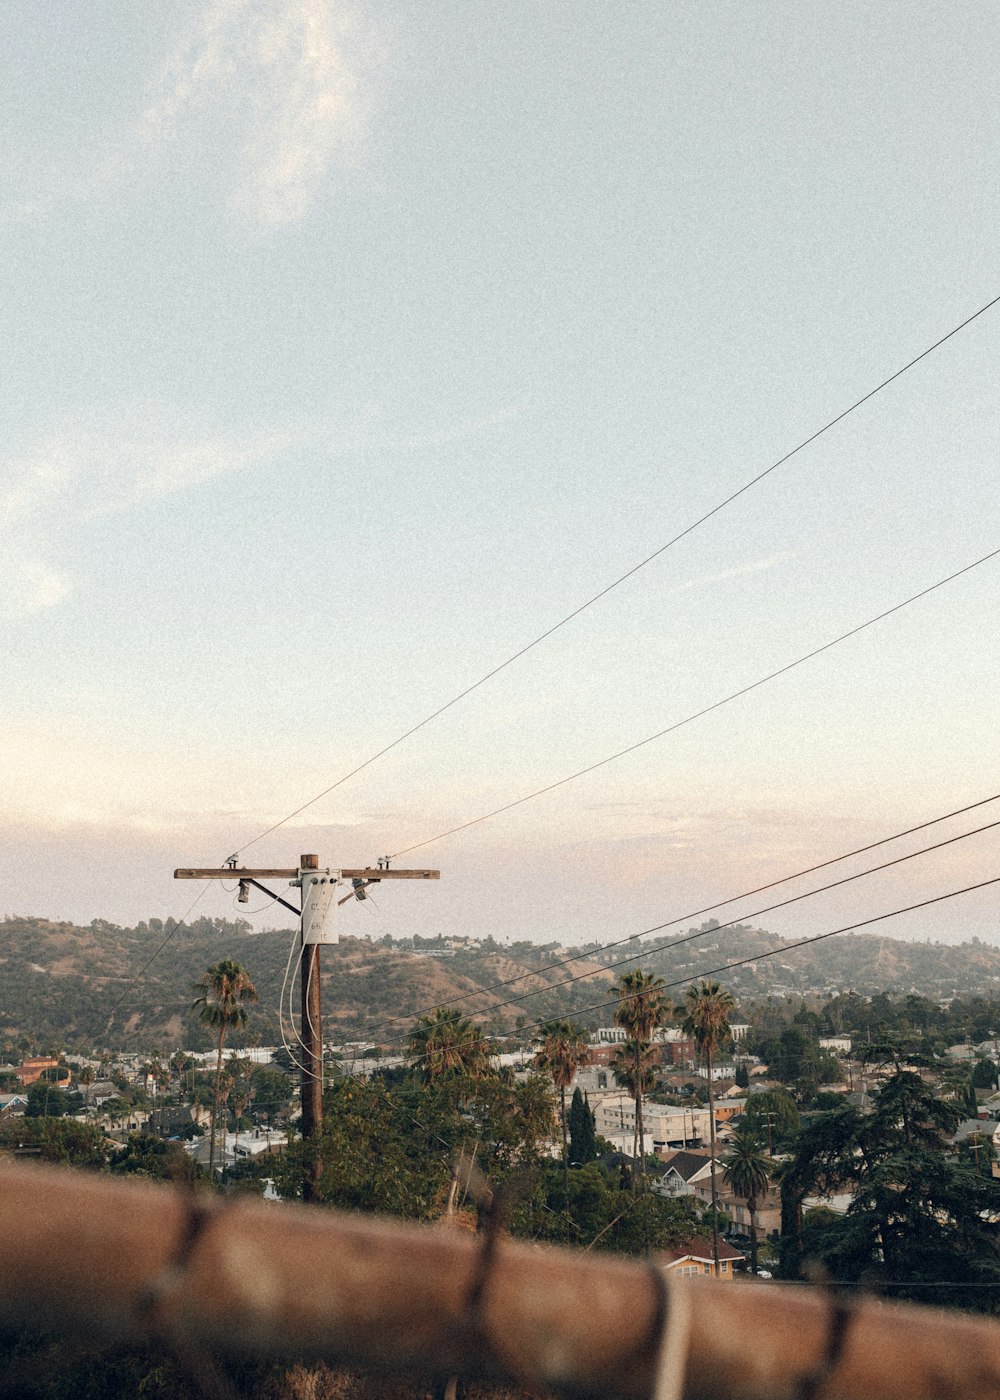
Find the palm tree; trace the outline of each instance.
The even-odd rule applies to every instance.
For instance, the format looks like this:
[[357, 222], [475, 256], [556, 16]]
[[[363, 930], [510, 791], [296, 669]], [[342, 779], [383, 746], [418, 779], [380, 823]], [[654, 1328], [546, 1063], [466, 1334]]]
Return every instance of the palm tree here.
[[[644, 1090], [649, 1087], [649, 1058], [645, 1053], [651, 1045], [654, 1032], [664, 1024], [671, 1010], [664, 993], [664, 984], [661, 978], [636, 970], [621, 975], [618, 990], [619, 1002], [615, 1012], [615, 1022], [627, 1032], [633, 1062], [628, 1085], [635, 1101], [635, 1150], [638, 1154], [639, 1170], [646, 1176], [644, 1133], [642, 1106]], [[633, 1161], [633, 1189], [636, 1184], [635, 1155]]]
[[472, 1079], [482, 1078], [489, 1072], [490, 1064], [486, 1042], [480, 1028], [456, 1010], [439, 1007], [415, 1023], [408, 1036], [408, 1048], [416, 1068], [427, 1083], [446, 1078], [466, 1077]]
[[735, 1006], [734, 998], [715, 981], [703, 981], [699, 984], [689, 986], [686, 993], [686, 1012], [683, 1024], [683, 1031], [695, 1040], [698, 1052], [703, 1060], [707, 1071], [710, 1124], [713, 1257], [715, 1276], [719, 1273], [718, 1206], [716, 1171], [716, 1126], [714, 1112], [713, 1059], [729, 1037], [729, 1017]]
[[585, 1034], [580, 1027], [567, 1020], [551, 1020], [541, 1025], [539, 1033], [539, 1045], [534, 1061], [536, 1068], [549, 1075], [559, 1092], [564, 1186], [564, 1207], [568, 1210], [569, 1190], [566, 1091], [576, 1072], [589, 1058], [589, 1049]]
[[[653, 1043], [628, 1039], [617, 1046], [611, 1061], [616, 1081], [635, 1098], [639, 1096], [640, 1102], [655, 1087], [660, 1058]], [[639, 1145], [640, 1119], [637, 1114], [633, 1137], [633, 1164], [641, 1160], [645, 1167], [644, 1146], [641, 1155]]]
[[758, 1270], [757, 1256], [758, 1252], [757, 1226], [755, 1217], [758, 1201], [767, 1194], [772, 1165], [761, 1140], [753, 1129], [743, 1128], [732, 1131], [728, 1150], [722, 1160], [724, 1182], [736, 1197], [744, 1201], [749, 1214], [751, 1246], [751, 1272], [756, 1275]]
[[228, 1030], [245, 1026], [248, 1015], [246, 1003], [259, 1001], [258, 994], [249, 974], [241, 965], [232, 960], [223, 960], [209, 968], [191, 990], [199, 994], [190, 1009], [197, 1011], [199, 1019], [217, 1031], [217, 1062], [210, 1130], [210, 1147], [209, 1176], [213, 1182], [216, 1145], [216, 1128], [220, 1101], [224, 1040]]

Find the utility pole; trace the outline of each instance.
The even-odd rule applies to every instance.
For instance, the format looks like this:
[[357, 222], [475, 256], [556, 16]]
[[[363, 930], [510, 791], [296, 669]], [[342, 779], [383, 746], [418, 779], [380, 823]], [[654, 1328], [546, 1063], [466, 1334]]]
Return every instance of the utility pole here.
[[[223, 867], [199, 869], [181, 868], [174, 870], [175, 879], [210, 879], [239, 880], [239, 902], [246, 902], [249, 885], [261, 890], [299, 918], [301, 943], [301, 1127], [303, 1142], [314, 1144], [314, 1151], [306, 1154], [303, 1172], [303, 1201], [317, 1200], [321, 1161], [319, 1143], [323, 1118], [323, 1041], [321, 1011], [321, 945], [340, 942], [333, 920], [335, 909], [352, 898], [363, 899], [368, 886], [390, 879], [440, 879], [439, 869], [390, 870], [387, 857], [375, 868], [341, 870], [321, 869], [317, 854], [302, 854], [297, 869], [273, 868], [250, 869], [229, 864]], [[301, 890], [301, 901], [298, 908], [259, 882], [263, 879], [286, 879]], [[349, 892], [334, 903], [335, 894], [342, 885], [350, 885]]]
[[767, 1125], [768, 1141], [768, 1155], [773, 1158], [772, 1131], [772, 1127], [775, 1116], [772, 1112], [768, 1112], [765, 1116], [765, 1120]]

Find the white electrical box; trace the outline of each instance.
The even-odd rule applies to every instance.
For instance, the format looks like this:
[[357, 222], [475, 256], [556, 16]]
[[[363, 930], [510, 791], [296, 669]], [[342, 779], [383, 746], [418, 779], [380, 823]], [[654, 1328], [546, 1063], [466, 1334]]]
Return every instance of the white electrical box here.
[[317, 944], [331, 944], [339, 942], [339, 934], [336, 927], [336, 906], [334, 898], [339, 882], [337, 874], [327, 870], [300, 870], [299, 875], [302, 898], [302, 945]]

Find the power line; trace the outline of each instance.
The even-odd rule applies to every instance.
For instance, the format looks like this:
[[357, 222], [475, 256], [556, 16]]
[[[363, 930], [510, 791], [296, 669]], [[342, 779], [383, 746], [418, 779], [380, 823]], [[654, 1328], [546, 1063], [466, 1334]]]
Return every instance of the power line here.
[[107, 1018], [106, 1029], [108, 1029], [114, 1014], [130, 991], [141, 979], [152, 964], [189, 918], [196, 906], [208, 891], [207, 885], [201, 889], [180, 920], [172, 927], [153, 953], [135, 976], [128, 984], [112, 1006]]
[[[662, 984], [657, 990], [666, 991], [691, 984], [752, 963], [756, 963], [809, 946], [841, 934], [853, 932], [880, 922], [941, 903], [953, 898], [1000, 883], [1000, 876], [973, 884], [839, 928], [790, 943], [784, 942], [779, 947], [703, 970], [693, 975]], [[621, 1006], [640, 994], [621, 996], [577, 1009], [573, 1015], [578, 1016]], [[540, 1028], [545, 1022], [540, 1020], [521, 1027], [521, 1032]], [[480, 1037], [462, 1043], [467, 1045], [488, 1044], [488, 1037]]]
[[[158, 958], [168, 944], [187, 921], [200, 900], [208, 893], [209, 886], [205, 885], [199, 892], [179, 921], [172, 927], [153, 953], [132, 980], [130, 981], [112, 1007], [107, 1019], [106, 1028], [109, 1027], [114, 1013], [124, 1000], [130, 990], [140, 981], [154, 961]], [[279, 897], [272, 895], [272, 902]], [[262, 906], [262, 910], [253, 912], [260, 912], [268, 906]]]
[[528, 653], [742, 496], [791, 459], [1000, 302], [999, 295], [985, 304], [778, 459], [697, 519], [507, 658], [351, 770], [233, 852], [237, 857], [383, 757]]
[[392, 853], [393, 860], [503, 814], [598, 770], [658, 740], [752, 692], [833, 648], [1000, 555], [998, 548], [880, 613], [775, 670], [676, 722], [585, 767], [488, 812]]
[[[585, 980], [700, 939], [735, 927], [735, 923], [731, 922], [694, 932], [686, 936], [639, 952], [598, 968], [586, 971], [469, 1013], [479, 1017], [489, 1016], [499, 1011], [574, 983]], [[895, 858], [891, 860], [776, 903], [741, 915], [740, 922], [780, 909], [957, 843], [975, 835], [1000, 827], [1000, 821], [994, 821], [980, 827]], [[665, 923], [643, 931], [643, 936], [669, 926], [678, 920], [671, 920]]]
[[[1000, 1288], [1000, 1282], [951, 1281], [901, 1279], [884, 1279], [876, 1277], [871, 1279], [853, 1280], [824, 1280], [822, 1286], [840, 1288], [858, 1288], [870, 1293], [875, 1298], [883, 1289], [894, 1288], [972, 1289], [983, 1290], [991, 1290]], [[782, 1287], [790, 1285], [811, 1288], [817, 1286], [806, 1279], [783, 1279], [771, 1281]], [[761, 1281], [766, 1285], [769, 1280], [765, 1279]]]
[[[573, 955], [536, 969], [529, 969], [515, 977], [464, 993], [428, 1008], [410, 1013], [414, 1018], [473, 997], [486, 995], [525, 980], [598, 955], [611, 949], [713, 911], [726, 905], [798, 879], [997, 801], [1000, 797], [998, 793], [804, 869], [713, 904]], [[568, 985], [719, 932], [734, 927], [735, 920], [652, 948], [643, 949], [633, 956], [536, 989], [528, 994], [472, 1011], [471, 1015], [484, 1016]], [[778, 903], [739, 915], [739, 921], [756, 917], [955, 843], [1000, 825], [993, 822]], [[184, 915], [122, 992], [109, 1013], [109, 1021], [118, 1007], [185, 922], [206, 891], [205, 887]], [[293, 937], [281, 993], [280, 1024], [290, 968], [296, 944]], [[294, 1055], [281, 1028], [283, 1046], [294, 1061]], [[383, 1029], [396, 1029], [384, 1023], [369, 1036]], [[296, 1034], [292, 1017], [292, 1034]]]
[[[880, 922], [941, 903], [958, 896], [1000, 883], [999, 876], [985, 881], [975, 883], [910, 905], [820, 934], [782, 945], [766, 952], [735, 960], [702, 971], [692, 976], [665, 983], [662, 990], [669, 990], [694, 983], [754, 962], [764, 961], [772, 957], [787, 953], [845, 933], [853, 932]], [[583, 1014], [619, 1005], [621, 998], [617, 998], [584, 1008], [576, 1014]]]
[[[994, 802], [1000, 798], [998, 793], [842, 854], [691, 912], [672, 918], [634, 934], [630, 934], [533, 969], [529, 969], [520, 974], [454, 997], [412, 1014], [419, 1017], [439, 1007], [443, 1008], [475, 996], [487, 995], [526, 980], [599, 955], [621, 945], [708, 914], [733, 903], [773, 889], [926, 829]], [[750, 914], [740, 915], [741, 919], [757, 916], [768, 910], [760, 910]], [[539, 990], [539, 995], [553, 986], [565, 985], [557, 982]], [[487, 1014], [493, 1007], [472, 1014]], [[719, 927], [732, 927], [731, 923]], [[646, 956], [645, 951], [636, 956]]]

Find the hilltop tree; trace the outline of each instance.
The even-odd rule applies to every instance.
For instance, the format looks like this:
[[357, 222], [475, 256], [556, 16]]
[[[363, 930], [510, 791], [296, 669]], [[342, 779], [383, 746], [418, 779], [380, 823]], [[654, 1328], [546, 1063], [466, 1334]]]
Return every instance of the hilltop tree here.
[[228, 1030], [244, 1027], [248, 1018], [247, 1004], [259, 1001], [258, 994], [248, 972], [234, 960], [223, 960], [207, 969], [200, 980], [192, 990], [199, 994], [192, 1005], [192, 1010], [197, 1012], [199, 1019], [217, 1033], [217, 1059], [213, 1103], [211, 1111], [209, 1177], [214, 1181], [216, 1146], [216, 1133], [221, 1093], [224, 1041]]

